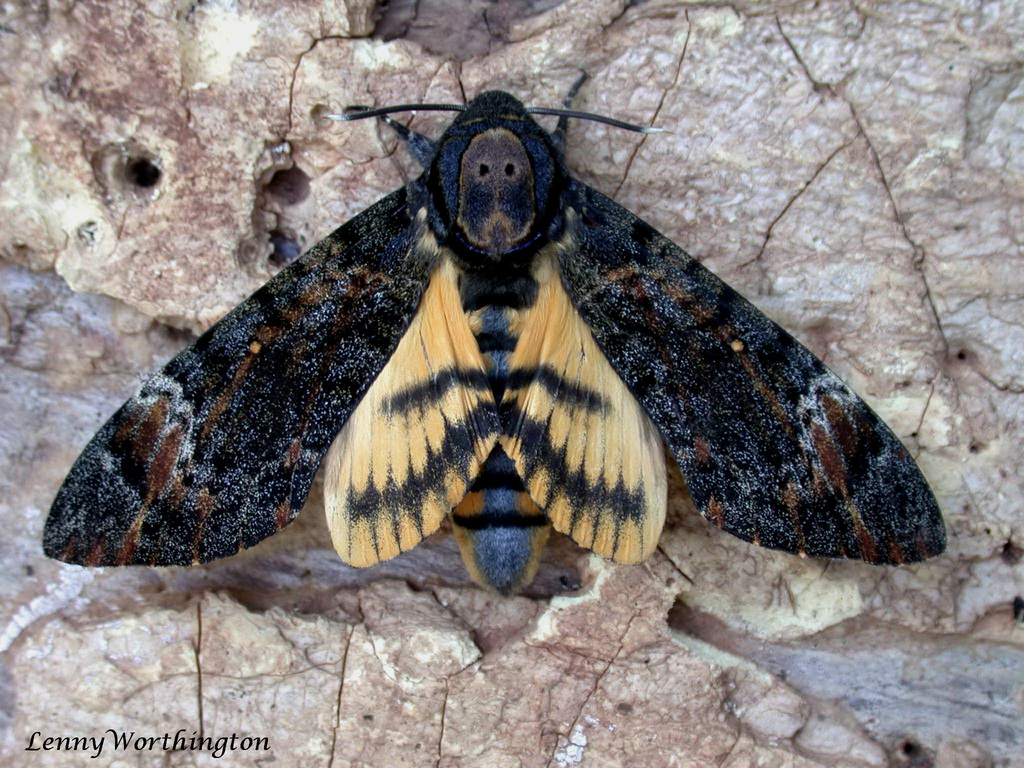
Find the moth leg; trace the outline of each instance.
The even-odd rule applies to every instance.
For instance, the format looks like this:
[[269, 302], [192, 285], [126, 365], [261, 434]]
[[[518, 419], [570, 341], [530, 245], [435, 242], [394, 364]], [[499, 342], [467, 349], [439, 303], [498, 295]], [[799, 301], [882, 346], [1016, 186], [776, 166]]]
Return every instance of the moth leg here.
[[425, 170], [436, 151], [436, 143], [425, 136], [415, 131], [385, 115], [379, 117], [398, 134], [399, 138], [405, 142], [408, 150]]
[[[559, 151], [564, 151], [568, 117], [566, 116], [560, 116], [555, 130], [552, 134], [552, 138]], [[570, 89], [563, 102], [564, 109], [571, 109], [574, 99], [582, 85], [589, 77], [588, 73], [584, 71]]]

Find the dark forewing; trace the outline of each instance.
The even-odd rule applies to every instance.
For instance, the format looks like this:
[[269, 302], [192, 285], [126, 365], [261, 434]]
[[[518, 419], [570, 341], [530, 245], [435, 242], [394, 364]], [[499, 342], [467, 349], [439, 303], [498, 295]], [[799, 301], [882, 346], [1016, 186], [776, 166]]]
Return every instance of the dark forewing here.
[[742, 539], [769, 547], [816, 556], [861, 558], [874, 563], [911, 563], [942, 552], [945, 545], [945, 530], [935, 499], [908, 451], [876, 414], [803, 346], [686, 253], [628, 211], [583, 184], [574, 182], [570, 195], [570, 227], [576, 231], [572, 246], [560, 249], [559, 260], [565, 287], [605, 354], [657, 426], [677, 460], [698, 510], [710, 521]]
[[72, 563], [186, 565], [231, 555], [264, 539], [291, 521], [301, 508], [322, 457], [351, 412], [392, 353], [416, 309], [429, 274], [429, 259], [416, 249], [404, 189], [395, 192], [335, 231], [232, 311], [156, 374], [100, 430], [77, 460], [56, 497], [43, 536], [47, 555]]

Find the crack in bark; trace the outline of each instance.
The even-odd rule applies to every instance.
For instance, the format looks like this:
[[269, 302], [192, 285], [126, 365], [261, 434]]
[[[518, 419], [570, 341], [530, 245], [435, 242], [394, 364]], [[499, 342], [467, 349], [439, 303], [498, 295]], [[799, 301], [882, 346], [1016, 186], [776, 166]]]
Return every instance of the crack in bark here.
[[917, 443], [918, 447], [917, 454], [913, 456], [916, 461], [921, 451], [920, 432], [923, 425], [925, 417], [930, 405], [931, 400], [935, 390], [935, 382], [933, 381], [931, 385], [930, 390], [917, 425], [912, 435]]
[[[602, 680], [620, 655], [625, 645], [624, 641], [634, 621], [640, 615], [638, 610], [629, 619], [619, 641], [619, 646], [597, 677], [591, 689], [580, 705], [579, 709], [566, 734], [557, 734], [566, 738], [567, 744], [571, 744], [572, 736], [586, 707], [598, 689]], [[559, 752], [559, 741], [556, 737], [555, 747], [544, 767], [549, 768]]]
[[442, 760], [442, 749], [445, 727], [445, 722], [447, 706], [450, 691], [449, 684], [449, 677], [444, 677], [445, 693], [442, 704], [440, 728], [440, 732], [438, 740], [438, 754], [435, 768], [439, 768]]
[[1000, 384], [993, 379], [987, 374], [976, 368], [971, 369], [983, 380], [993, 388], [1001, 392], [1011, 394], [1024, 394], [1024, 387], [1018, 387], [1007, 384]]
[[[692, 30], [688, 10], [683, 10], [687, 23], [687, 31], [682, 51], [678, 60], [672, 83], [662, 93], [650, 122], [651, 127], [655, 124], [669, 92], [674, 91], [678, 82], [690, 39]], [[612, 200], [617, 200], [618, 196], [626, 181], [637, 154], [644, 144], [649, 134], [643, 134], [634, 147], [626, 164], [622, 179], [611, 196]]]
[[340, 717], [341, 707], [348, 653], [355, 627], [353, 626], [347, 635], [345, 648], [342, 657], [341, 668], [339, 676], [339, 684], [336, 702], [335, 722], [332, 731], [331, 749], [327, 768], [332, 768], [334, 762], [335, 756], [338, 732], [340, 725]]
[[[721, 768], [729, 759], [734, 754], [742, 739], [741, 735], [738, 733], [730, 747], [716, 762], [716, 768]], [[739, 729], [741, 733], [747, 732], [747, 730], [741, 723]]]
[[927, 277], [924, 270], [924, 262], [926, 255], [925, 249], [914, 240], [908, 230], [895, 200], [889, 183], [880, 161], [880, 157], [864, 127], [856, 110], [851, 103], [847, 102], [856, 123], [867, 144], [882, 183], [892, 207], [895, 220], [906, 242], [911, 246], [914, 256], [914, 266], [919, 273], [923, 287], [925, 300], [932, 315], [941, 340], [946, 357], [950, 354], [950, 345], [935, 303]]
[[742, 268], [760, 262], [775, 227], [795, 203], [813, 183], [838, 154], [853, 144], [857, 137], [853, 137], [836, 148], [818, 167], [809, 178], [786, 203], [779, 213], [774, 217], [767, 228], [763, 242], [757, 254], [751, 259], [739, 265]]
[[202, 638], [202, 624], [201, 601], [196, 603], [197, 634], [194, 646], [194, 651], [197, 675], [197, 710], [199, 725], [199, 735], [201, 741], [204, 736], [203, 693], [203, 676], [200, 662]]
[[462, 61], [453, 62], [453, 68], [457, 83], [459, 88], [463, 103], [464, 104], [468, 103], [465, 88], [462, 79]]
[[780, 19], [776, 14], [776, 24], [781, 36], [805, 75], [814, 87], [825, 90], [834, 97], [842, 100], [847, 106], [860, 134], [864, 139], [893, 211], [893, 217], [904, 239], [911, 247], [914, 257], [914, 266], [920, 275], [924, 291], [924, 297], [934, 321], [941, 340], [946, 357], [949, 356], [950, 346], [932, 295], [930, 286], [923, 268], [926, 251], [911, 236], [901, 215], [886, 174], [881, 163], [880, 156], [862, 122], [856, 108], [851, 101], [837, 91], [831, 84], [818, 80], [812, 75], [808, 66], [783, 28]]
[[682, 570], [676, 563], [672, 557], [671, 558], [660, 543], [656, 546], [656, 550], [662, 554], [676, 572], [680, 574], [691, 586], [694, 582], [693, 579]]
[[305, 56], [314, 50], [320, 42], [327, 40], [339, 40], [358, 39], [338, 34], [325, 35], [314, 38], [307, 49], [299, 53], [292, 71], [289, 84], [287, 114], [287, 126], [282, 141], [287, 141], [293, 127], [293, 121], [292, 117], [294, 102], [294, 89], [298, 71]]
[[[268, 679], [277, 681], [299, 676], [315, 670], [322, 669], [331, 666], [328, 662], [288, 672], [278, 674], [268, 673], [261, 673], [249, 675], [229, 675], [221, 673], [203, 672], [203, 680], [229, 680], [237, 682], [263, 681]], [[164, 675], [154, 680], [142, 684], [121, 696], [119, 700], [122, 704], [126, 704], [138, 696], [154, 687], [176, 679], [193, 675], [192, 671]], [[117, 662], [105, 655], [104, 659], [114, 667], [121, 669]]]

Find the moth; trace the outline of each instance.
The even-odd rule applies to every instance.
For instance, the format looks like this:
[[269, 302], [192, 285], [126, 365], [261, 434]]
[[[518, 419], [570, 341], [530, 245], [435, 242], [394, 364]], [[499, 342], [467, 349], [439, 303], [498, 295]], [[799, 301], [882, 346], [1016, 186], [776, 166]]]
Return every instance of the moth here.
[[[319, 465], [325, 463], [325, 509], [334, 547], [345, 562], [361, 568], [394, 557], [429, 536], [449, 514], [466, 567], [475, 581], [504, 595], [530, 584], [551, 528], [617, 563], [639, 563], [652, 553], [664, 524], [667, 491], [665, 443], [682, 472], [696, 507], [708, 521], [745, 541], [806, 556], [861, 559], [876, 564], [914, 563], [944, 551], [946, 531], [935, 499], [910, 454], [877, 415], [802, 345], [689, 255], [636, 216], [569, 174], [563, 159], [567, 116], [609, 119], [565, 110], [529, 109], [508, 93], [491, 90], [464, 105], [416, 105], [460, 112], [436, 142], [388, 119], [424, 169], [421, 175], [340, 227], [249, 297], [149, 379], [94, 436], [68, 473], [45, 523], [44, 550], [52, 558], [85, 565], [190, 565], [233, 555], [282, 529], [299, 513]], [[535, 114], [560, 114], [557, 129], [548, 133], [533, 118]], [[382, 117], [410, 105], [357, 113]]]

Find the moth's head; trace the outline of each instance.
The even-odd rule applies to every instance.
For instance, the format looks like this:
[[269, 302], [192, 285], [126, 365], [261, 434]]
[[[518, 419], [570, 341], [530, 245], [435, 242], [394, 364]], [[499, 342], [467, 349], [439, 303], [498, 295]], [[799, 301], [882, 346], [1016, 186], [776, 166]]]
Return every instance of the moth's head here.
[[434, 206], [447, 234], [447, 243], [469, 263], [483, 266], [533, 251], [542, 241], [555, 209], [563, 175], [561, 160], [546, 131], [534, 121], [519, 101], [507, 93], [492, 91], [480, 95], [459, 115], [441, 138], [428, 177]]

